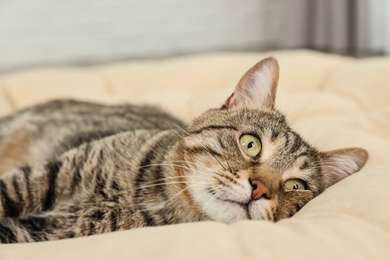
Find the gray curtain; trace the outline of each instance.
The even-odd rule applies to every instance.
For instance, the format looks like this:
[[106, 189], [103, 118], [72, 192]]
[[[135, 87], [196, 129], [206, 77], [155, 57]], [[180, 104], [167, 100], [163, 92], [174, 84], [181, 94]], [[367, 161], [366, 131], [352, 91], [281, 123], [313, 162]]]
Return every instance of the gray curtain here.
[[388, 15], [389, 0], [283, 0], [280, 47], [285, 48], [310, 48], [319, 50], [359, 56], [383, 54], [387, 51], [386, 35], [390, 29]]

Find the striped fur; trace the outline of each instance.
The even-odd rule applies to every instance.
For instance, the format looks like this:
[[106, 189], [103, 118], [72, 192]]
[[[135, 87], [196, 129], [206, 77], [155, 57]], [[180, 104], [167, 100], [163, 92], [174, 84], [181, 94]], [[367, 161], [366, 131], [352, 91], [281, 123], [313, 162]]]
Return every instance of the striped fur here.
[[[32, 242], [70, 238], [141, 227], [210, 220], [231, 223], [246, 219], [277, 221], [292, 216], [308, 202], [336, 182], [362, 168], [368, 156], [364, 149], [352, 148], [324, 153], [317, 150], [303, 140], [288, 125], [283, 115], [274, 108], [278, 71], [278, 65], [274, 59], [266, 59], [257, 64], [243, 76], [235, 91], [222, 108], [208, 110], [187, 126], [180, 121], [156, 108], [127, 105], [107, 106], [76, 101], [54, 101], [27, 109], [0, 120], [0, 170], [6, 171], [0, 179], [0, 243]], [[240, 137], [247, 134], [260, 139], [262, 145], [261, 152], [255, 157], [249, 157], [240, 147]], [[303, 190], [286, 190], [286, 181], [298, 179], [305, 185]], [[259, 93], [267, 93], [265, 97], [255, 97]], [[264, 79], [261, 85], [256, 81]]]

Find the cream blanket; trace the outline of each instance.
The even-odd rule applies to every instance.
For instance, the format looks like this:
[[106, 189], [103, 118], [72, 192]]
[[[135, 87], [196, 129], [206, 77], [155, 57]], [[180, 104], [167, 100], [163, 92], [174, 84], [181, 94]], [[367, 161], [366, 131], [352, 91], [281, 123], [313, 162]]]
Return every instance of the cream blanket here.
[[74, 98], [107, 102], [126, 101], [158, 105], [187, 121], [208, 108], [219, 107], [233, 90], [235, 85], [244, 72], [262, 58], [272, 55], [280, 61], [281, 75], [277, 99], [277, 107], [287, 114], [288, 119], [295, 130], [317, 147], [323, 150], [352, 146], [363, 147], [369, 151], [370, 159], [362, 171], [338, 183], [308, 204], [292, 218], [275, 223], [259, 221], [246, 221], [231, 225], [208, 222], [145, 228], [76, 239], [30, 244], [0, 245], [0, 259], [203, 259], [390, 259], [390, 58], [355, 59], [308, 51], [280, 51], [271, 53], [230, 53], [198, 55], [162, 60], [119, 63], [88, 68], [42, 68], [0, 75], [0, 114], [3, 115], [35, 103], [54, 98]]

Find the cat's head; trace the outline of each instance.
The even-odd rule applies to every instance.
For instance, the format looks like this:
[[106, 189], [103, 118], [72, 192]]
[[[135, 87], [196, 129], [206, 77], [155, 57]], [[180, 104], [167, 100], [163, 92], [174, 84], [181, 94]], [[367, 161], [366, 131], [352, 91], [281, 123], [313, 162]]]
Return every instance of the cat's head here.
[[358, 148], [348, 148], [325, 152], [320, 152], [305, 141], [289, 127], [284, 116], [275, 109], [275, 98], [279, 74], [279, 67], [276, 59], [268, 58], [259, 62], [242, 77], [233, 93], [221, 108], [209, 110], [194, 120], [188, 128], [182, 143], [182, 155], [190, 169], [187, 178], [189, 191], [204, 213], [213, 220], [230, 223], [245, 219], [262, 219], [276, 221], [293, 215], [308, 202], [330, 186], [361, 169], [366, 163], [368, 156], [366, 150]]

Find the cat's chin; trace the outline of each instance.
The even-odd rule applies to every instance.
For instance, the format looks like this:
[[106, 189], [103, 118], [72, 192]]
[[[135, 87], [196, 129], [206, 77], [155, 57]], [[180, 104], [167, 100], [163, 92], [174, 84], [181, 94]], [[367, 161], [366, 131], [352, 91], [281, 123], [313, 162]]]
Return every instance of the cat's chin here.
[[205, 209], [207, 213], [213, 220], [229, 224], [235, 223], [242, 220], [246, 220], [250, 219], [257, 220], [268, 220], [273, 221], [273, 216], [270, 203], [268, 199], [263, 199], [252, 201], [247, 204], [238, 203], [233, 201], [216, 199], [213, 203], [209, 203], [208, 207]]
[[214, 199], [211, 203], [210, 201], [205, 205], [204, 209], [208, 216], [212, 219], [216, 221], [225, 223], [230, 224], [243, 220], [250, 219], [249, 209], [247, 205], [227, 200]]
[[251, 201], [248, 205], [248, 214], [250, 217], [250, 219], [259, 220], [267, 220], [272, 221], [274, 220], [273, 213], [273, 212], [270, 201], [267, 199], [262, 199], [256, 200]]

